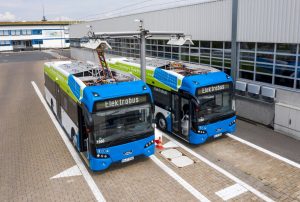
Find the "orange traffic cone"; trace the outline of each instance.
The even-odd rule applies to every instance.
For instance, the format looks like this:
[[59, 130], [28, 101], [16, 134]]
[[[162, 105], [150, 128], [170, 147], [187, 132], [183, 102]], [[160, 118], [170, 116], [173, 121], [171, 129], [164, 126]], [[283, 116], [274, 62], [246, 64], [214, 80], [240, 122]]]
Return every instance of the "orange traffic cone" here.
[[162, 137], [158, 137], [160, 138], [157, 140], [155, 140], [157, 150], [158, 149], [163, 150], [164, 148], [162, 142]]

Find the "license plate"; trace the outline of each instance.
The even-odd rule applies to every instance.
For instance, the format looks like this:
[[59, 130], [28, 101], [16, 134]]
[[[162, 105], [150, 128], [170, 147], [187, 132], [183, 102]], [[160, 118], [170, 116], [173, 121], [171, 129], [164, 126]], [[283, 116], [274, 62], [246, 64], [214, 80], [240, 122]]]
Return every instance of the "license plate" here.
[[123, 159], [122, 158], [121, 162], [124, 163], [128, 162], [135, 159], [133, 158], [135, 157], [131, 157]]
[[222, 136], [222, 133], [220, 133], [215, 135], [214, 134], [214, 138], [218, 138], [218, 137]]

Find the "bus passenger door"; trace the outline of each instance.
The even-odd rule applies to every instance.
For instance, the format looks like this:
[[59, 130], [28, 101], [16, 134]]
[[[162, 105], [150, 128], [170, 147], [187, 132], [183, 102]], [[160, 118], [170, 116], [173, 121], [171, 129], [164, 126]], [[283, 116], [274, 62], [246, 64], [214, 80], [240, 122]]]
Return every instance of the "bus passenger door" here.
[[176, 94], [172, 94], [172, 107], [171, 105], [172, 112], [171, 110], [172, 114], [172, 132], [176, 134], [179, 134], [180, 136], [180, 103], [179, 103], [180, 101], [179, 96]]
[[55, 84], [55, 94], [56, 104], [57, 110], [56, 108], [57, 113], [58, 114], [56, 114], [59, 121], [61, 121], [61, 101], [60, 88], [58, 84], [56, 82]]

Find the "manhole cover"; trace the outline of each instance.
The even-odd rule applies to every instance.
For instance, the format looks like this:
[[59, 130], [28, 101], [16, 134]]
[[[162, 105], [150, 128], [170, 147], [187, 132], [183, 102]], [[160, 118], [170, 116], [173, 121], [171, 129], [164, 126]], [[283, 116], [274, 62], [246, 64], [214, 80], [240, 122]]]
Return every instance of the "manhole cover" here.
[[167, 149], [169, 150], [165, 150], [160, 153], [164, 156], [164, 157], [168, 159], [172, 159], [177, 157], [182, 156], [182, 153], [175, 149]]
[[180, 156], [176, 158], [173, 158], [171, 161], [171, 162], [178, 167], [182, 168], [183, 167], [190, 165], [191, 165], [195, 162], [194, 161], [186, 156]]

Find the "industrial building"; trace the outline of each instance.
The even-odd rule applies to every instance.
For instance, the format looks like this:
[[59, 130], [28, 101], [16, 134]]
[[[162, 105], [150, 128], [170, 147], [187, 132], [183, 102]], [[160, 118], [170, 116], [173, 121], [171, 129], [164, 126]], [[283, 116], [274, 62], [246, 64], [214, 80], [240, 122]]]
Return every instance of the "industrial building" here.
[[56, 48], [66, 48], [70, 46], [69, 39], [69, 22], [57, 21], [40, 21], [36, 22], [0, 22], [0, 51], [8, 51], [31, 50], [35, 49]]
[[[276, 130], [300, 140], [300, 27], [300, 0], [215, 0], [196, 4], [166, 9], [126, 15], [71, 25], [70, 29], [71, 45], [71, 56], [78, 59], [92, 60], [96, 58], [81, 46], [80, 39], [88, 34], [88, 27], [92, 27], [95, 32], [112, 32], [135, 31], [139, 28], [135, 19], [143, 20], [145, 28], [154, 31], [180, 31], [192, 37], [194, 45], [175, 46], [167, 45], [168, 38], [147, 38], [146, 55], [150, 57], [164, 58], [198, 64], [209, 65], [237, 77], [236, 88], [236, 110], [239, 117], [272, 127]], [[139, 43], [137, 38], [115, 38], [108, 41], [113, 48], [108, 53], [130, 57], [139, 57]]]

